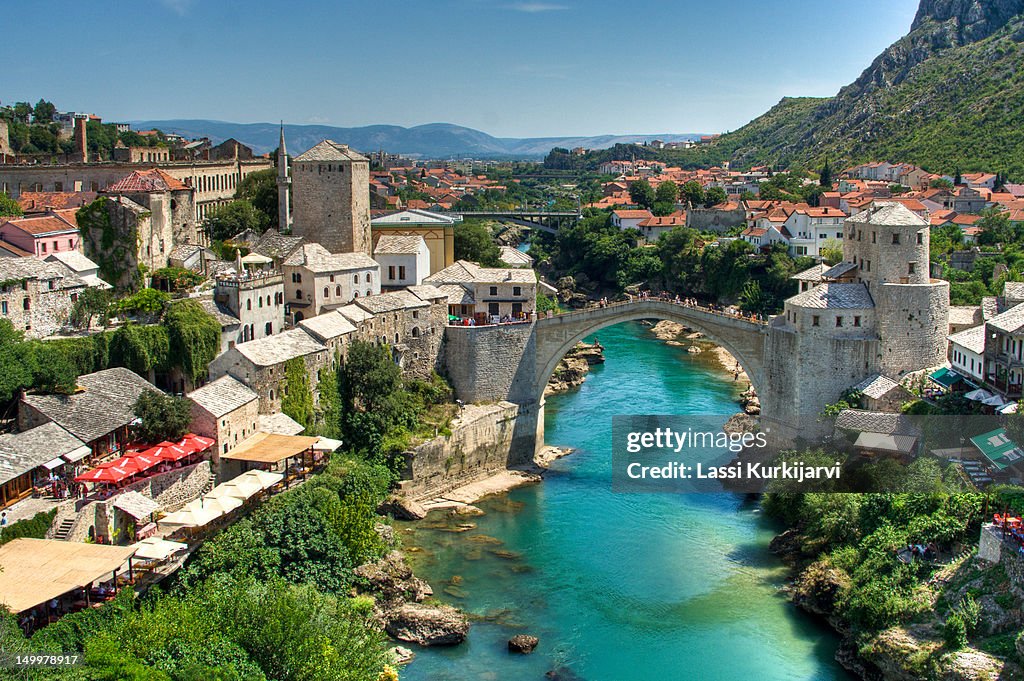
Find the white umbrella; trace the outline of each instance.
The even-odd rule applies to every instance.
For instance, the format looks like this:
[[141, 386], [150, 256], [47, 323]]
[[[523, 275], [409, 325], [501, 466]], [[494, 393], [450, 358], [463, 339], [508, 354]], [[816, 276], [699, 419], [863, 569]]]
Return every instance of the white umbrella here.
[[236, 481], [247, 476], [251, 479], [256, 481], [261, 487], [261, 489], [267, 489], [280, 482], [284, 479], [284, 475], [280, 473], [270, 472], [257, 469], [249, 471], [235, 479]]
[[240, 477], [219, 485], [212, 490], [205, 496], [213, 498], [233, 497], [241, 499], [247, 499], [262, 491], [263, 487], [258, 481], [251, 477], [243, 479]]
[[166, 525], [178, 525], [186, 527], [202, 527], [224, 514], [220, 507], [214, 507], [212, 503], [200, 504], [198, 499], [187, 504], [180, 510], [165, 516], [158, 521]]
[[137, 550], [133, 557], [139, 558], [157, 560], [163, 560], [177, 552], [188, 549], [187, 544], [171, 541], [156, 537], [150, 537], [134, 544]]
[[973, 391], [967, 393], [963, 396], [967, 399], [975, 401], [983, 401], [992, 397], [992, 394], [985, 390], [980, 388]]
[[994, 395], [986, 399], [982, 400], [982, 404], [990, 406], [998, 407], [1002, 407], [1005, 403], [1001, 397], [997, 395]]
[[243, 502], [240, 498], [228, 496], [213, 498], [206, 496], [199, 500], [203, 507], [215, 509], [219, 509], [222, 516], [242, 506]]
[[1013, 414], [1017, 413], [1018, 409], [1018, 403], [1014, 402], [1011, 402], [1004, 405], [1000, 408], [996, 410], [1002, 414]]

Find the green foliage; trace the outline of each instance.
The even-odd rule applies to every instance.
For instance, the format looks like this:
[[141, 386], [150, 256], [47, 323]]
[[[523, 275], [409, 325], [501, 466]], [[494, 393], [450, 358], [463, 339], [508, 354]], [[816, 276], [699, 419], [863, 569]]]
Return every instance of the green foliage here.
[[728, 199], [725, 190], [721, 187], [714, 186], [706, 189], [704, 203], [706, 207], [710, 208], [725, 203]]
[[191, 403], [187, 398], [170, 395], [156, 391], [144, 391], [138, 398], [133, 407], [133, 414], [139, 419], [140, 423], [133, 425], [133, 432], [140, 441], [154, 444], [163, 441], [178, 441], [189, 431], [191, 423]]
[[83, 252], [97, 263], [100, 277], [105, 281], [119, 289], [130, 290], [136, 289], [141, 281], [140, 271], [130, 265], [135, 259], [133, 254], [135, 245], [127, 232], [122, 233], [114, 224], [111, 218], [112, 205], [107, 197], [101, 196], [91, 203], [79, 209], [76, 218], [82, 238]]
[[166, 267], [155, 270], [151, 276], [155, 283], [158, 281], [166, 282], [167, 287], [172, 291], [184, 291], [192, 288], [198, 285], [204, 281], [204, 277], [199, 273], [189, 269], [177, 267]]
[[822, 411], [822, 416], [829, 417], [834, 417], [844, 410], [849, 409], [856, 409], [860, 408], [862, 397], [862, 393], [852, 389], [848, 389], [841, 395], [840, 399], [825, 406]]
[[3, 318], [0, 322], [0, 401], [8, 402], [17, 396], [18, 390], [30, 387], [33, 383], [33, 374], [34, 358], [31, 345], [25, 342], [23, 333], [14, 329], [13, 325], [10, 320]]
[[85, 288], [80, 294], [72, 309], [70, 320], [71, 325], [78, 329], [87, 329], [91, 328], [93, 318], [98, 317], [101, 325], [105, 327], [108, 321], [109, 310], [112, 300], [112, 295], [110, 291], [97, 287], [90, 286]]
[[264, 217], [266, 226], [275, 230], [279, 229], [279, 213], [278, 192], [276, 182], [277, 168], [269, 168], [248, 174], [242, 179], [237, 188], [235, 198], [247, 202]]
[[170, 352], [168, 335], [165, 327], [154, 325], [142, 326], [128, 322], [114, 332], [110, 340], [110, 365], [124, 367], [142, 376], [147, 376], [150, 371], [165, 371], [170, 368]]
[[300, 357], [294, 357], [286, 362], [284, 366], [285, 379], [281, 391], [281, 411], [306, 428], [312, 427], [314, 420], [314, 409], [312, 392], [304, 358]]
[[829, 265], [833, 265], [839, 263], [843, 258], [843, 250], [842, 243], [834, 238], [824, 240], [819, 250], [821, 256], [824, 262]]
[[140, 316], [145, 318], [154, 319], [162, 314], [171, 298], [169, 294], [152, 288], [144, 288], [135, 293], [111, 304], [110, 309], [117, 314], [123, 316]]
[[23, 213], [19, 203], [4, 192], [0, 192], [0, 217], [20, 217]]
[[42, 392], [51, 393], [70, 394], [74, 392], [77, 386], [77, 379], [82, 372], [69, 355], [67, 346], [55, 343], [41, 342], [34, 345], [34, 366], [33, 385]]
[[263, 232], [270, 224], [268, 217], [254, 206], [250, 201], [242, 199], [233, 201], [225, 205], [216, 208], [207, 216], [204, 226], [212, 241], [223, 241], [243, 231], [251, 230], [257, 233]]
[[538, 289], [536, 300], [536, 309], [538, 314], [543, 314], [549, 311], [557, 312], [559, 309], [559, 305], [557, 300], [544, 294]]
[[642, 208], [652, 208], [656, 200], [656, 194], [654, 189], [646, 179], [640, 179], [630, 183], [629, 188], [630, 200], [635, 204]]
[[466, 260], [478, 263], [484, 267], [501, 267], [500, 251], [490, 232], [484, 224], [477, 220], [465, 220], [461, 223], [456, 225], [454, 231], [454, 256], [456, 260]]
[[181, 368], [187, 377], [194, 381], [206, 375], [208, 366], [219, 352], [221, 339], [221, 327], [219, 322], [203, 308], [199, 302], [193, 299], [173, 302], [168, 308], [163, 320], [163, 325], [167, 329], [169, 350], [169, 364]]
[[681, 187], [680, 196], [688, 202], [690, 206], [695, 207], [705, 203], [705, 195], [704, 190], [701, 184], [695, 180], [690, 180]]
[[54, 508], [48, 511], [36, 513], [33, 517], [19, 520], [5, 527], [0, 534], [0, 546], [17, 538], [35, 538], [40, 539], [44, 538], [51, 525], [58, 509]]
[[660, 183], [657, 187], [655, 194], [655, 203], [661, 203], [674, 204], [678, 201], [679, 195], [679, 186], [673, 181], [667, 180]]
[[379, 463], [388, 463], [396, 452], [382, 450], [387, 434], [410, 429], [415, 423], [415, 414], [410, 396], [403, 389], [401, 369], [392, 361], [388, 347], [357, 341], [350, 346], [347, 359], [339, 376], [343, 415], [342, 426], [345, 441], [352, 451], [360, 452], [369, 460]]

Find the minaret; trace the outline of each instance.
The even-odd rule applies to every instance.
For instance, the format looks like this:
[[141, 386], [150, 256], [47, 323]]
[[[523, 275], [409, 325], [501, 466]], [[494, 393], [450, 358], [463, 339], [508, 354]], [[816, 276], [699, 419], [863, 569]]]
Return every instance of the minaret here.
[[284, 129], [282, 120], [280, 130], [280, 137], [277, 161], [277, 177], [279, 208], [279, 231], [284, 232], [291, 230], [290, 194], [291, 178], [289, 174]]

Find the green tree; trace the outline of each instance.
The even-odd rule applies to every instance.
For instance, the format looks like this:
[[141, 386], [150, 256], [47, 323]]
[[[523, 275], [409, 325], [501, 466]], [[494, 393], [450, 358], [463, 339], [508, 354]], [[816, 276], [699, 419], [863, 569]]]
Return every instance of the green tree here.
[[278, 191], [276, 181], [277, 168], [269, 168], [248, 174], [239, 184], [235, 195], [236, 199], [246, 201], [266, 219], [264, 228], [279, 229], [279, 212]]
[[247, 200], [236, 200], [223, 206], [215, 208], [205, 220], [205, 228], [212, 241], [223, 241], [247, 230], [251, 230], [257, 233], [263, 232], [268, 226], [270, 222], [266, 215]]
[[953, 183], [949, 180], [945, 178], [933, 178], [929, 183], [930, 188], [946, 189], [950, 189], [953, 187]]
[[29, 124], [33, 108], [31, 104], [27, 102], [16, 102], [13, 107], [13, 114], [16, 120], [17, 120], [24, 124]]
[[497, 267], [501, 265], [499, 249], [485, 224], [476, 220], [465, 220], [454, 228], [454, 255], [457, 260], [466, 260], [478, 263], [485, 267]]
[[140, 394], [133, 407], [133, 414], [141, 421], [133, 426], [133, 430], [138, 440], [149, 443], [157, 443], [163, 441], [178, 441], [188, 432], [192, 420], [191, 413], [191, 403], [187, 398], [170, 395], [154, 390], [148, 390]]
[[24, 341], [23, 333], [15, 329], [9, 319], [0, 318], [0, 402], [9, 402], [16, 396], [19, 390], [30, 387], [33, 382], [34, 357], [30, 345]]
[[169, 349], [169, 365], [180, 367], [190, 380], [195, 381], [207, 375], [208, 366], [219, 353], [221, 338], [221, 324], [206, 311], [197, 300], [184, 300], [172, 303], [165, 314], [163, 324], [167, 329]]
[[70, 394], [74, 392], [77, 386], [77, 380], [80, 374], [79, 370], [68, 354], [66, 347], [54, 342], [44, 342], [34, 344], [35, 351], [33, 384], [40, 390], [47, 393]]
[[19, 217], [24, 214], [19, 203], [8, 195], [6, 193], [0, 192], [0, 217]]
[[101, 324], [105, 326], [112, 297], [110, 291], [97, 287], [90, 286], [83, 290], [80, 294], [72, 309], [70, 320], [73, 327], [80, 329], [90, 329], [93, 317], [98, 316]]
[[826, 157], [824, 164], [820, 172], [819, 179], [819, 185], [827, 190], [831, 190], [833, 182], [832, 173], [832, 169], [828, 158]]
[[305, 428], [309, 428], [314, 422], [314, 409], [312, 392], [309, 379], [303, 357], [296, 357], [287, 361], [284, 366], [285, 379], [281, 392], [281, 411], [290, 417]]
[[631, 201], [642, 208], [652, 208], [657, 197], [655, 191], [646, 179], [641, 179], [630, 182], [629, 191]]
[[51, 122], [56, 112], [56, 108], [55, 105], [42, 99], [40, 99], [33, 108], [33, 120], [37, 123], [47, 123]]
[[819, 252], [824, 262], [829, 265], [833, 265], [842, 261], [843, 257], [843, 248], [841, 240], [833, 238], [824, 240], [819, 248]]
[[998, 243], [1006, 243], [1013, 240], [1013, 231], [1007, 212], [995, 206], [980, 211], [981, 219], [977, 221], [976, 225], [980, 230], [978, 237], [978, 243], [984, 245], [994, 245]]
[[681, 197], [685, 199], [691, 207], [695, 207], [704, 204], [705, 200], [705, 193], [703, 187], [695, 180], [690, 180], [681, 187]]
[[660, 202], [675, 203], [679, 197], [679, 186], [673, 181], [667, 180], [660, 183], [657, 188], [655, 194], [655, 201]]
[[727, 202], [728, 198], [726, 192], [722, 187], [715, 186], [709, 188], [705, 193], [705, 206], [710, 208]]

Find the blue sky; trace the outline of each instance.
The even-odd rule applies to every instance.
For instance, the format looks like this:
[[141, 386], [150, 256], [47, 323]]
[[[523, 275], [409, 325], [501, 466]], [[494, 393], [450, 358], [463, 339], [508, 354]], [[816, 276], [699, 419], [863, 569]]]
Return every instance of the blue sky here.
[[23, 11], [0, 45], [4, 72], [0, 92], [3, 103], [47, 97], [61, 109], [96, 112], [106, 120], [206, 118], [243, 122], [276, 121], [341, 125], [458, 123], [504, 137], [724, 131], [737, 128], [787, 95], [830, 95], [855, 78], [883, 48], [908, 31], [918, 0], [862, 0], [848, 4], [817, 0], [630, 0], [376, 0], [369, 2], [293, 0], [109, 0], [99, 3], [62, 3], [58, 11]]

